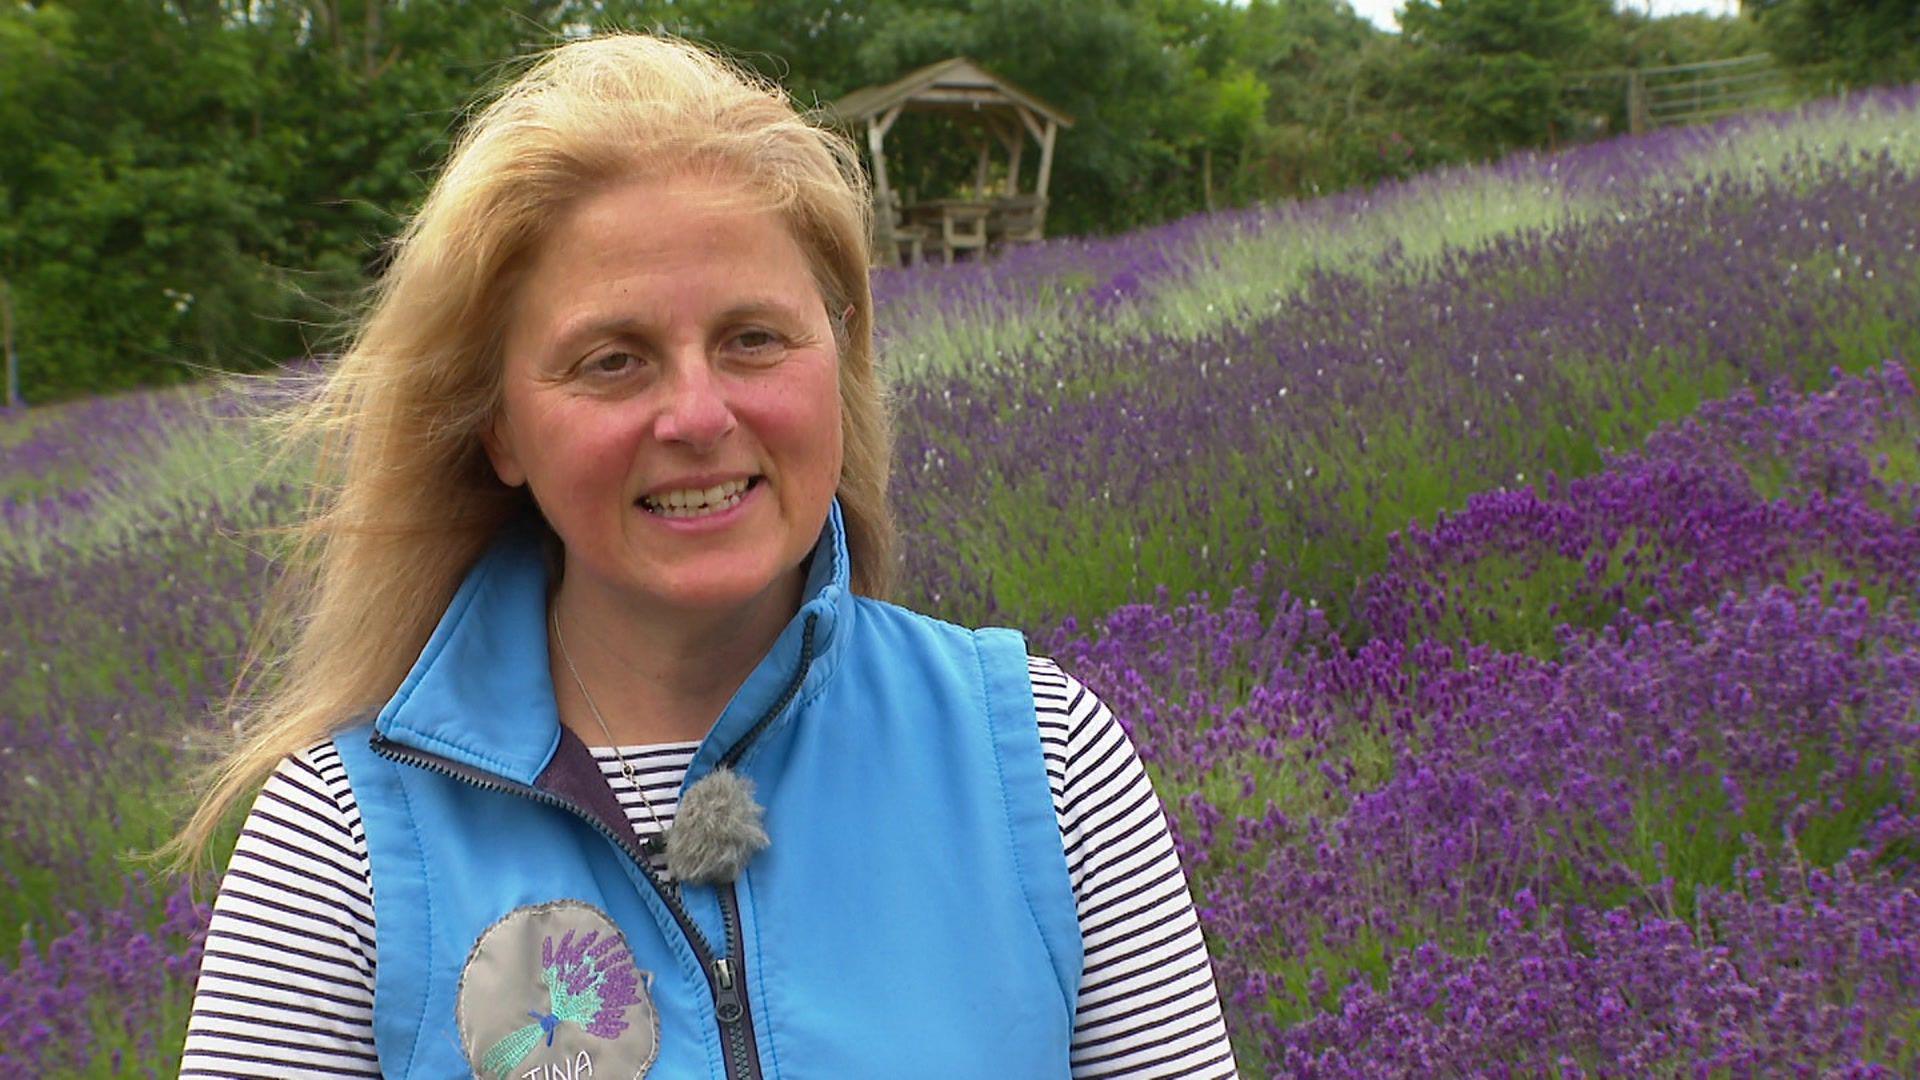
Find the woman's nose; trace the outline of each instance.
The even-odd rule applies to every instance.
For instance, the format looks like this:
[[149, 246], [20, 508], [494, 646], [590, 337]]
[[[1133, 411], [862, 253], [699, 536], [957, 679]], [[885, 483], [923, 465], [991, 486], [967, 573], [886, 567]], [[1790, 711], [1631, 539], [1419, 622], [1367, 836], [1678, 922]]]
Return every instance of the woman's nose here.
[[698, 449], [710, 448], [731, 433], [737, 425], [723, 387], [704, 358], [675, 365], [676, 371], [668, 386], [667, 398], [656, 421], [655, 434], [660, 441], [682, 443]]

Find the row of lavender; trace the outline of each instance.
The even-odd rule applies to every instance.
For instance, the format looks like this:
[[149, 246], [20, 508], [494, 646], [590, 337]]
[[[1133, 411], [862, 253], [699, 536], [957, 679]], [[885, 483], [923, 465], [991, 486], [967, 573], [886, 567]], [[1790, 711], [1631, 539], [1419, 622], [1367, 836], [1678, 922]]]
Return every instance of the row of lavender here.
[[[1112, 611], [1092, 635], [1058, 634], [1052, 647], [1128, 717], [1174, 806], [1249, 1065], [1332, 1075], [1490, 1069], [1525, 1046], [1559, 1048], [1521, 1071], [1636, 1073], [1649, 1061], [1793, 1061], [1818, 1070], [1859, 1056], [1889, 1070], [1907, 1066], [1916, 989], [1873, 965], [1916, 946], [1909, 866], [1914, 755], [1904, 596], [1911, 595], [1915, 410], [1896, 369], [1819, 398], [1731, 403], [1600, 471], [1601, 455], [1741, 384], [1828, 385], [1833, 364], [1860, 371], [1914, 350], [1920, 297], [1920, 182], [1902, 160], [1835, 155], [1837, 164], [1622, 194], [1622, 213], [1424, 261], [1390, 252], [1354, 274], [1319, 274], [1269, 316], [1220, 331], [1066, 345], [995, 375], [907, 385], [899, 487], [913, 601], [944, 614], [1045, 628], [1061, 617]], [[0, 1065], [99, 1074], [166, 1069], [195, 955], [196, 910], [177, 883], [147, 883], [118, 854], [152, 843], [178, 805], [180, 763], [226, 683], [270, 566], [239, 526], [286, 517], [293, 491], [266, 487], [242, 498], [184, 503], [110, 544], [43, 543], [38, 558], [0, 561], [0, 949], [22, 961], [0, 971]], [[0, 487], [31, 489], [34, 520], [94, 516], [52, 479], [69, 455], [56, 421], [40, 429], [40, 480], [9, 467]], [[1154, 581], [1247, 596], [1217, 614], [1190, 607], [1128, 608]], [[1737, 1038], [1778, 1021], [1860, 1033], [1838, 1049]], [[1846, 962], [1763, 952], [1790, 940], [1828, 950], [1850, 933]], [[134, 424], [126, 444], [167, 457], [180, 443]], [[74, 440], [120, 415], [105, 405], [75, 411]], [[1143, 301], [1116, 285], [1081, 296], [1114, 312]], [[1698, 984], [1716, 1004], [1653, 993]], [[1839, 656], [1794, 698], [1791, 678]], [[1857, 1022], [1818, 1011], [1835, 1001], [1862, 1009]], [[1845, 917], [1806, 929], [1822, 903]], [[1727, 743], [1751, 729], [1771, 750]]]
[[[1321, 1077], [1750, 1075], [1912, 1076], [1920, 1057], [1920, 649], [1920, 401], [1902, 365], [1802, 398], [1781, 387], [1763, 404], [1744, 391], [1584, 479], [1480, 497], [1431, 530], [1413, 529], [1361, 593], [1394, 631], [1347, 650], [1317, 611], [1284, 595], [1266, 618], [1245, 591], [1221, 611], [1199, 603], [1121, 608], [1085, 634], [1070, 625], [1051, 646], [1117, 709], [1176, 807], [1180, 836], [1246, 1059], [1288, 1074]], [[1521, 610], [1584, 614], [1585, 629], [1563, 624], [1549, 643], [1521, 633], [1510, 651], [1476, 640]]]
[[0, 1069], [60, 1076], [174, 1075], [206, 914], [209, 883], [159, 877], [141, 856], [169, 834], [191, 797], [182, 775], [211, 735], [210, 719], [236, 675], [248, 628], [270, 583], [271, 567], [236, 521], [285, 519], [294, 504], [291, 489], [263, 489], [246, 505], [213, 512], [191, 505], [103, 550], [57, 547], [37, 567], [19, 559], [0, 564], [0, 795], [0, 967]]
[[1196, 216], [1121, 237], [1054, 240], [990, 262], [879, 272], [875, 281], [883, 343], [896, 378], [912, 382], [934, 374], [994, 378], [1013, 362], [1045, 365], [1060, 349], [1091, 338], [1108, 347], [1151, 332], [1183, 339], [1266, 315], [1324, 268], [1362, 274], [1383, 254], [1420, 261], [1524, 231], [1627, 216], [1706, 177], [1770, 178], [1856, 151], [1881, 152], [1906, 165], [1920, 164], [1920, 87], [1906, 87], [1819, 102], [1791, 112], [1743, 114], [1709, 126], [1664, 129], [1647, 137], [1611, 140], [1553, 154], [1519, 154], [1490, 167], [1460, 168], [1314, 200]]
[[1735, 387], [1785, 376], [1809, 386], [1833, 365], [1857, 372], [1888, 357], [1920, 355], [1920, 167], [1878, 156], [1764, 177], [1721, 178], [1650, 196], [1634, 213], [1517, 235], [1415, 264], [1384, 254], [1366, 274], [1322, 272], [1268, 316], [1188, 339], [1161, 335], [1059, 348], [1046, 364], [1013, 360], [998, 379], [918, 384], [903, 389], [899, 485], [912, 602], [970, 620], [1038, 625], [1143, 598], [1153, 585], [1225, 595], [1263, 561], [1278, 568], [1269, 583], [1330, 608], [1342, 630], [1361, 632], [1345, 605], [1355, 582], [1383, 569], [1387, 535], [1488, 490], [1547, 474], [1591, 472], [1603, 447], [1631, 448], [1652, 429]]

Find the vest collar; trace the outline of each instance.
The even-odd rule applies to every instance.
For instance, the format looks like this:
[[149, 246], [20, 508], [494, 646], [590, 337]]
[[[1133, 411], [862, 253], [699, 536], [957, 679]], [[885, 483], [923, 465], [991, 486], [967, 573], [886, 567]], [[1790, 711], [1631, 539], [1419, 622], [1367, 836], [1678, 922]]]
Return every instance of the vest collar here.
[[[538, 531], [525, 525], [506, 528], [467, 575], [410, 672], [379, 713], [374, 726], [384, 738], [522, 783], [533, 784], [559, 748], [561, 731], [550, 673], [546, 626], [548, 580]], [[812, 555], [801, 606], [733, 697], [698, 750], [689, 769], [688, 783], [698, 779], [751, 734], [755, 739], [782, 723], [835, 671], [854, 606], [842, 513], [836, 498]], [[796, 693], [788, 694], [797, 675], [803, 679]]]

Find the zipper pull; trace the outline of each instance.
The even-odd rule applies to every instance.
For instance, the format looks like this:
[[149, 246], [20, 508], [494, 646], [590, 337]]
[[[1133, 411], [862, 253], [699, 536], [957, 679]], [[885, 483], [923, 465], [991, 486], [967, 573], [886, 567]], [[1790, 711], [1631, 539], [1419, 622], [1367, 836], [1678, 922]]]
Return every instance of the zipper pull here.
[[736, 985], [734, 969], [730, 959], [722, 957], [715, 960], [712, 967], [716, 988], [715, 999], [716, 1015], [721, 1022], [730, 1024], [739, 1021], [744, 1013], [740, 991]]

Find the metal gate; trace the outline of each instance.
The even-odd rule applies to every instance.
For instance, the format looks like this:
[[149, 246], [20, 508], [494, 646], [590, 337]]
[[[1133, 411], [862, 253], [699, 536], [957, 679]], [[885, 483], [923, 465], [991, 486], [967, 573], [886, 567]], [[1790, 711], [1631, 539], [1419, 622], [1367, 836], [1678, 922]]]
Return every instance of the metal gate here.
[[1775, 103], [1786, 88], [1785, 76], [1768, 53], [1759, 53], [1733, 58], [1678, 65], [1626, 70], [1629, 132], [1637, 134], [1659, 127], [1700, 122]]

